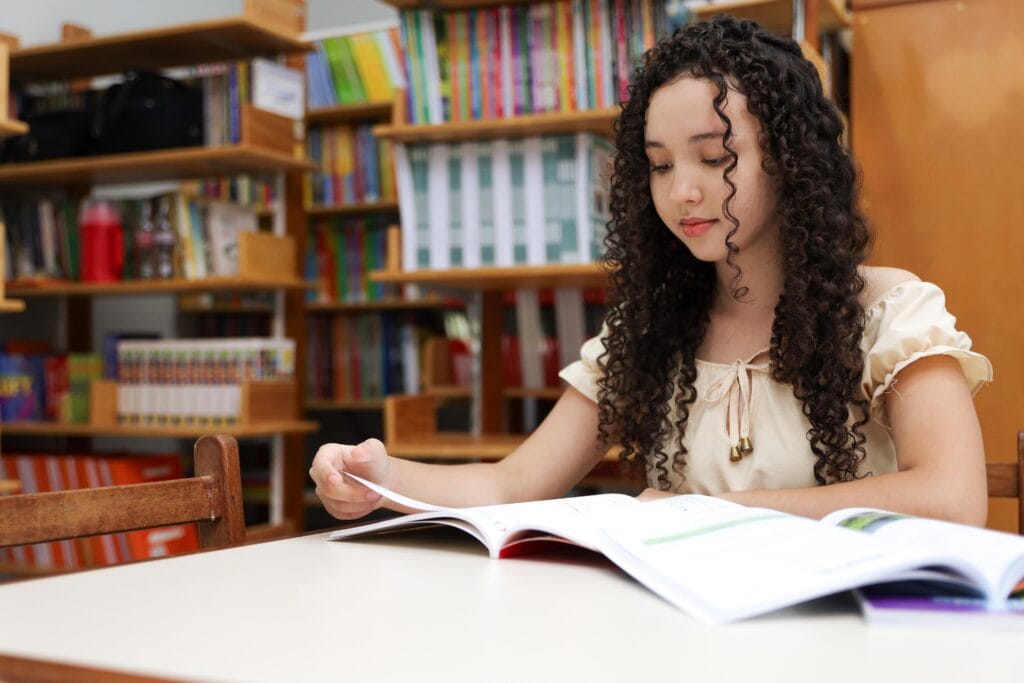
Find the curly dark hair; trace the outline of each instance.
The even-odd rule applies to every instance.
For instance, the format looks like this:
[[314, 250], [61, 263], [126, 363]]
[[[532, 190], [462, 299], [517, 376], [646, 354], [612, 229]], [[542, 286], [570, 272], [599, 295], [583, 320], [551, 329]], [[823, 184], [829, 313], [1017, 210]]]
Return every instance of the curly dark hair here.
[[[709, 310], [717, 288], [714, 264], [699, 261], [657, 216], [650, 189], [650, 163], [645, 153], [645, 118], [652, 92], [684, 75], [708, 80], [718, 89], [712, 105], [725, 126], [724, 145], [730, 158], [722, 174], [730, 191], [721, 210], [732, 226], [726, 238], [727, 263], [737, 272], [729, 293], [740, 300], [746, 293], [734, 258], [740, 249], [732, 240], [740, 225], [730, 209], [737, 188], [730, 179], [738, 158], [730, 146], [733, 129], [724, 109], [729, 86], [746, 95], [748, 111], [761, 123], [759, 145], [764, 154], [763, 169], [776, 180], [782, 245], [783, 292], [776, 307], [770, 346], [771, 377], [791, 386], [811, 426], [806, 438], [816, 459], [812, 470], [819, 485], [856, 479], [865, 456], [862, 429], [868, 417], [868, 402], [856, 396], [864, 362], [859, 347], [864, 328], [864, 308], [859, 296], [865, 285], [857, 267], [865, 260], [870, 238], [866, 220], [856, 207], [859, 179], [842, 139], [843, 124], [835, 106], [824, 96], [818, 73], [793, 40], [771, 34], [752, 22], [719, 15], [710, 21], [687, 25], [645, 53], [616, 124], [609, 227], [603, 264], [612, 272], [604, 352], [598, 360], [603, 376], [598, 383], [600, 439], [621, 444], [625, 463], [652, 467], [659, 489], [670, 489], [669, 467], [684, 479], [687, 452], [683, 441], [690, 405], [695, 401], [696, 353], [709, 323]], [[674, 425], [669, 416], [672, 395], [679, 413]], [[678, 439], [668, 443], [674, 427]]]

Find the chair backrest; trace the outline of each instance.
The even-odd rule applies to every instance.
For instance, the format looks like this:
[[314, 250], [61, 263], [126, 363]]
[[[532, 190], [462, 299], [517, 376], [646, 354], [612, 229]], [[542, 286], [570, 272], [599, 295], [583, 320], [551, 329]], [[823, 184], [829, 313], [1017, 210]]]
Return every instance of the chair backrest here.
[[988, 493], [989, 497], [1004, 498], [1018, 498], [1018, 532], [1024, 535], [1024, 431], [1020, 431], [1017, 437], [1017, 461], [1013, 463], [987, 463], [987, 471]]
[[0, 547], [22, 545], [144, 529], [174, 524], [198, 522], [201, 548], [214, 548], [243, 543], [245, 535], [237, 441], [232, 436], [202, 436], [194, 446], [195, 477], [147, 483], [41, 493], [0, 496]]

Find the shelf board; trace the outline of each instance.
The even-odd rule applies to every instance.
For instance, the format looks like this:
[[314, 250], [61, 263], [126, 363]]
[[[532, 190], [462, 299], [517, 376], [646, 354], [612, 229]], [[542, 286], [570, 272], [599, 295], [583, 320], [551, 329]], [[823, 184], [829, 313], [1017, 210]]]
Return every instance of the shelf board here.
[[341, 216], [360, 216], [368, 214], [377, 214], [386, 213], [397, 214], [399, 210], [398, 200], [384, 200], [380, 201], [344, 205], [312, 206], [306, 208], [307, 215], [312, 217]]
[[254, 305], [222, 304], [202, 305], [190, 303], [179, 303], [178, 309], [180, 313], [189, 314], [222, 314], [237, 315], [260, 314], [274, 314], [274, 307], [271, 305], [262, 305], [258, 306]]
[[[695, 17], [702, 20], [708, 19], [719, 13], [730, 14], [739, 18], [753, 20], [768, 30], [789, 35], [793, 24], [793, 0], [717, 0], [706, 5], [698, 5], [692, 9]], [[834, 31], [850, 26], [850, 15], [843, 7], [843, 0], [820, 0], [818, 17], [820, 31]]]
[[544, 400], [558, 400], [564, 392], [564, 388], [559, 387], [526, 388], [520, 387], [505, 387], [502, 391], [503, 397], [509, 399], [515, 399], [534, 398]]
[[414, 459], [420, 458], [463, 460], [467, 459], [500, 460], [510, 453], [525, 440], [525, 435], [515, 435], [505, 434], [474, 436], [470, 434], [441, 432], [412, 441], [398, 441], [385, 444], [388, 452], [392, 456]]
[[296, 420], [263, 423], [247, 425], [211, 426], [96, 426], [85, 423], [66, 423], [39, 421], [27, 422], [5, 422], [2, 426], [2, 435], [57, 436], [76, 436], [85, 437], [118, 436], [146, 438], [195, 438], [209, 434], [223, 434], [240, 438], [247, 437], [269, 436], [282, 433], [310, 433], [318, 430], [318, 423], [311, 421]]
[[155, 71], [167, 68], [196, 64], [250, 59], [254, 57], [307, 52], [311, 46], [297, 34], [288, 32], [249, 17], [238, 16], [85, 39], [67, 43], [56, 43], [13, 50], [10, 55], [10, 77], [12, 82], [57, 81], [118, 73], [132, 69]]
[[0, 119], [0, 138], [9, 136], [22, 135], [28, 131], [28, 125], [21, 121], [10, 119]]
[[210, 147], [191, 147], [67, 159], [1, 164], [0, 169], [0, 185], [13, 186], [48, 186], [160, 181], [187, 178], [294, 170], [313, 170], [315, 165], [291, 155], [250, 145], [227, 145]]
[[234, 291], [250, 291], [284, 289], [308, 289], [317, 285], [297, 278], [253, 278], [231, 277], [210, 277], [196, 280], [175, 279], [165, 280], [132, 280], [113, 282], [40, 281], [29, 284], [10, 283], [7, 287], [7, 291], [22, 297], [57, 296], [121, 295], [160, 294], [190, 292], [204, 292], [221, 290]]
[[356, 104], [340, 105], [329, 107], [308, 108], [306, 112], [306, 125], [317, 125], [355, 122], [388, 120], [392, 116], [393, 102], [389, 100], [382, 102], [371, 102]]
[[617, 108], [590, 110], [590, 111], [531, 114], [502, 119], [490, 119], [439, 124], [376, 125], [373, 130], [375, 136], [401, 143], [449, 142], [589, 132], [608, 137], [612, 137], [612, 125], [619, 112]]
[[306, 311], [314, 313], [358, 313], [396, 310], [400, 311], [409, 310], [425, 310], [455, 308], [463, 308], [464, 304], [458, 300], [444, 299], [427, 299], [425, 300], [388, 300], [361, 302], [314, 302], [306, 304]]
[[[387, 450], [390, 455], [410, 459], [464, 460], [473, 459], [494, 461], [502, 459], [513, 451], [526, 439], [526, 435], [518, 434], [494, 434], [475, 436], [463, 433], [439, 432], [415, 440], [395, 441], [385, 444]], [[611, 447], [602, 460], [610, 462], [618, 461], [621, 448]]]
[[398, 284], [421, 284], [429, 286], [441, 286], [467, 290], [503, 290], [519, 288], [542, 288], [565, 287], [600, 288], [607, 285], [607, 274], [598, 263], [537, 266], [493, 267], [466, 269], [403, 271], [378, 271], [369, 273], [371, 281]]
[[0, 479], [0, 494], [7, 494], [19, 492], [21, 488], [21, 482], [18, 480]]
[[379, 410], [383, 408], [383, 399], [368, 399], [366, 400], [306, 400], [304, 405], [307, 410], [327, 411], [338, 410]]
[[15, 313], [24, 311], [25, 306], [24, 302], [19, 300], [5, 299], [0, 298], [0, 313]]

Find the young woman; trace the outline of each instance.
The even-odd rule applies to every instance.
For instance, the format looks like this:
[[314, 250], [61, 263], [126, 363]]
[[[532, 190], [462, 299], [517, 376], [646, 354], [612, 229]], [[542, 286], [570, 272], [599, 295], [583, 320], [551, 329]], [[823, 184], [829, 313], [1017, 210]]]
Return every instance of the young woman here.
[[340, 473], [347, 470], [417, 499], [455, 507], [562, 496], [594, 466], [613, 443], [623, 446], [623, 458], [644, 467], [650, 488], [643, 496], [702, 493], [814, 517], [841, 507], [861, 505], [976, 524], [986, 521], [986, 492], [983, 445], [971, 394], [992, 377], [988, 360], [972, 351], [969, 337], [956, 329], [940, 289], [903, 270], [863, 266], [870, 234], [857, 207], [855, 166], [841, 143], [842, 123], [832, 103], [824, 97], [817, 73], [794, 41], [765, 32], [752, 22], [722, 17], [688, 26], [647, 52], [618, 121], [606, 264], [612, 271], [609, 310], [602, 333], [584, 345], [580, 360], [561, 371], [569, 387], [543, 423], [513, 453], [498, 463], [438, 466], [390, 458], [375, 438], [355, 446], [328, 443], [319, 449], [310, 472], [327, 511], [344, 520], [362, 516], [382, 503], [378, 496]]

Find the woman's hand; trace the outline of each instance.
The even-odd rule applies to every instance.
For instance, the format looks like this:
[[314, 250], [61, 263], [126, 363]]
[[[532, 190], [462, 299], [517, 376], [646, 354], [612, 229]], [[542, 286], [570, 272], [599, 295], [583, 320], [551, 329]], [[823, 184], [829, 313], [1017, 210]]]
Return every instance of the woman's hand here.
[[322, 445], [318, 450], [309, 473], [316, 485], [316, 493], [327, 511], [336, 518], [348, 520], [362, 517], [378, 507], [382, 501], [381, 496], [349, 477], [344, 476], [343, 472], [350, 472], [365, 479], [389, 488], [390, 460], [382, 442], [376, 439], [369, 439], [357, 445], [348, 445], [329, 443]]

